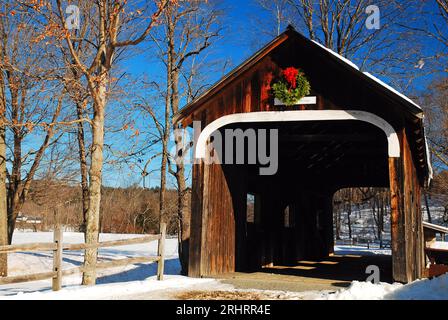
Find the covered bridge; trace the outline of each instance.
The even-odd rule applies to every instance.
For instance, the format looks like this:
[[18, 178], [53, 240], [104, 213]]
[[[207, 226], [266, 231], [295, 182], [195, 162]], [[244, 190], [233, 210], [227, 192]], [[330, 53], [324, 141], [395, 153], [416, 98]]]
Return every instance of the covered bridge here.
[[[393, 276], [396, 281], [408, 282], [421, 277], [425, 272], [424, 242], [420, 201], [421, 190], [430, 181], [432, 173], [423, 125], [423, 111], [418, 105], [371, 75], [360, 71], [353, 63], [303, 36], [291, 27], [221, 80], [201, 96], [181, 110], [175, 117], [175, 123], [185, 128], [200, 120], [201, 132], [196, 140], [195, 157], [201, 160], [193, 164], [191, 232], [189, 243], [189, 275], [193, 277], [212, 276], [227, 272], [255, 270], [260, 267], [328, 256], [334, 249], [332, 198], [336, 191], [349, 187], [390, 187]], [[278, 152], [277, 169], [273, 175], [262, 175], [260, 170], [267, 163], [223, 164], [207, 162], [219, 152], [222, 158], [227, 150], [213, 150], [216, 141], [210, 138], [214, 132], [222, 132], [228, 129], [256, 129], [257, 135], [264, 130], [277, 129], [278, 146], [268, 148], [271, 153]], [[271, 88], [272, 82], [281, 70], [291, 66], [304, 71], [311, 85], [310, 98], [302, 100], [303, 104], [287, 106], [275, 103]], [[254, 215], [248, 218], [247, 194], [255, 195]], [[223, 136], [222, 145], [231, 144]], [[245, 144], [246, 150], [252, 146]]]

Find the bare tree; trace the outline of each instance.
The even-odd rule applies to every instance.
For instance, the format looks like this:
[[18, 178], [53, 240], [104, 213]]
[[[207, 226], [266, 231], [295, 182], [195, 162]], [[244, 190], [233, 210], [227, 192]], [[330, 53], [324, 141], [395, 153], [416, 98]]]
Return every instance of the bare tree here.
[[274, 21], [274, 35], [276, 36], [280, 35], [284, 28], [289, 22], [289, 18], [288, 13], [289, 5], [288, 7], [289, 0], [256, 0], [257, 4], [262, 8], [269, 13], [271, 13]]
[[[374, 40], [378, 38], [386, 30], [391, 19], [395, 19], [397, 14], [398, 10], [393, 1], [376, 1], [362, 0], [358, 1], [346, 0], [331, 1], [327, 0], [314, 1], [308, 0], [289, 0], [291, 7], [295, 10], [297, 18], [296, 22], [299, 27], [306, 30], [310, 39], [320, 42], [328, 48], [346, 57], [351, 57], [359, 50], [368, 46], [378, 45]], [[379, 29], [368, 29], [365, 23], [367, 18], [366, 9], [370, 5], [374, 5], [381, 9], [381, 24]], [[379, 41], [385, 41], [384, 36]]]
[[[8, 245], [8, 227], [7, 229], [8, 221], [7, 196], [7, 184], [6, 151], [7, 151], [6, 144], [6, 100], [4, 76], [3, 72], [0, 72], [0, 122], [2, 123], [0, 126], [0, 245]], [[0, 254], [0, 277], [7, 276], [8, 267], [7, 258], [7, 254]], [[4, 40], [0, 42], [0, 62], [5, 60]], [[3, 27], [0, 33], [4, 34]]]
[[[65, 89], [69, 96], [75, 106], [76, 120], [77, 118], [76, 129], [76, 137], [78, 144], [78, 154], [80, 170], [82, 197], [82, 215], [83, 223], [80, 229], [86, 235], [88, 210], [89, 206], [88, 160], [88, 153], [86, 141], [86, 128], [84, 120], [88, 118], [89, 114], [88, 106], [91, 105], [92, 100], [88, 89], [83, 81], [83, 73], [77, 66], [73, 58], [69, 49], [61, 46], [60, 49], [63, 57], [66, 63], [65, 74], [61, 79]], [[94, 54], [93, 50], [90, 44], [94, 42], [94, 35], [88, 31], [90, 24], [85, 22], [80, 28], [74, 30], [75, 37], [85, 41], [78, 41], [73, 43], [73, 49], [78, 57], [83, 60]], [[92, 12], [94, 6], [94, 2], [84, 2], [83, 12]]]
[[427, 204], [427, 210], [430, 217], [428, 197], [438, 199], [448, 207], [448, 198], [446, 194], [444, 186], [448, 185], [448, 180], [444, 181], [448, 176], [444, 173], [448, 164], [448, 78], [444, 78], [434, 81], [430, 84], [422, 100], [425, 109], [426, 119], [425, 117], [426, 124], [425, 128], [428, 141], [428, 146], [431, 152], [433, 165], [435, 172], [435, 179], [428, 190], [425, 193], [425, 200]]
[[[69, 29], [65, 13], [65, 4], [60, 0], [47, 3], [41, 2], [36, 5], [35, 1], [28, 5], [34, 8], [36, 13], [46, 21], [43, 34], [43, 39], [50, 38], [58, 45], [63, 45], [70, 54], [70, 62], [73, 66], [82, 76], [85, 81], [92, 104], [91, 135], [92, 135], [90, 156], [86, 242], [93, 243], [98, 242], [99, 232], [103, 160], [105, 115], [108, 98], [108, 91], [113, 83], [111, 72], [114, 65], [117, 52], [123, 52], [128, 47], [137, 45], [144, 41], [158, 21], [166, 6], [172, 0], [138, 1], [133, 3], [117, 0], [112, 1], [102, 0], [95, 1], [93, 6], [88, 5], [91, 1], [79, 1], [78, 6], [80, 10], [81, 20], [86, 26], [92, 41], [80, 38], [73, 28]], [[83, 284], [89, 285], [96, 283], [96, 273], [92, 267], [96, 264], [97, 256], [97, 249], [86, 249], [84, 264], [87, 270], [83, 275]], [[81, 41], [86, 41], [91, 46], [92, 56], [81, 56], [77, 50], [77, 44]]]
[[[294, 25], [299, 32], [343, 56], [353, 60], [363, 70], [368, 69], [372, 72], [386, 76], [398, 87], [406, 91], [416, 76], [414, 66], [417, 61], [415, 57], [421, 50], [421, 43], [415, 43], [416, 36], [404, 30], [402, 23], [407, 22], [409, 13], [413, 12], [414, 6], [418, 5], [419, 1], [411, 0], [404, 5], [399, 1], [375, 0], [339, 0], [335, 1], [327, 0], [304, 0], [270, 1], [258, 0], [258, 6], [271, 13], [275, 20], [276, 29], [283, 28], [288, 24]], [[257, 27], [256, 37], [260, 38], [259, 28]], [[264, 23], [263, 27], [272, 25]], [[257, 25], [262, 25], [258, 21]]]
[[[166, 67], [166, 85], [164, 115], [164, 124], [156, 119], [154, 112], [148, 109], [157, 125], [159, 133], [162, 138], [162, 150], [160, 197], [161, 220], [165, 219], [164, 214], [166, 186], [166, 174], [167, 170], [176, 180], [178, 196], [177, 206], [179, 229], [179, 255], [183, 273], [187, 274], [188, 258], [188, 242], [190, 235], [190, 212], [188, 208], [188, 192], [184, 159], [189, 147], [182, 130], [178, 127], [171, 125], [172, 116], [179, 111], [181, 99], [185, 97], [187, 101], [192, 98], [195, 78], [195, 67], [194, 60], [210, 47], [214, 39], [218, 37], [220, 29], [219, 20], [221, 13], [215, 6], [203, 0], [191, 0], [169, 5], [164, 14], [164, 33], [153, 38], [161, 53], [161, 58]], [[175, 157], [168, 154], [168, 140], [172, 129], [177, 148]], [[186, 65], [189, 60], [192, 64]]]
[[[33, 21], [29, 9], [11, 4], [3, 4], [2, 9], [2, 16], [0, 20], [1, 54], [0, 68], [3, 88], [5, 112], [2, 125], [11, 133], [12, 139], [7, 144], [11, 156], [6, 159], [11, 162], [10, 171], [6, 170], [7, 182], [8, 242], [11, 243], [17, 217], [25, 202], [29, 192], [31, 184], [38, 170], [47, 147], [59, 139], [56, 134], [63, 103], [63, 94], [54, 79], [54, 67], [51, 62], [52, 58], [52, 52], [44, 49], [43, 45], [36, 40], [38, 33], [34, 28], [26, 27]], [[25, 142], [27, 138], [35, 140], [33, 148], [26, 147]], [[40, 143], [36, 137], [44, 137]]]
[[[448, 53], [448, 1], [446, 0], [436, 0], [439, 10], [437, 15], [440, 17], [440, 21], [445, 25], [439, 26], [436, 25], [438, 24], [434, 24], [434, 32], [432, 32], [432, 34], [439, 42], [443, 44], [445, 48], [445, 52], [442, 54], [446, 57]], [[445, 72], [448, 72], [448, 68], [445, 68]]]

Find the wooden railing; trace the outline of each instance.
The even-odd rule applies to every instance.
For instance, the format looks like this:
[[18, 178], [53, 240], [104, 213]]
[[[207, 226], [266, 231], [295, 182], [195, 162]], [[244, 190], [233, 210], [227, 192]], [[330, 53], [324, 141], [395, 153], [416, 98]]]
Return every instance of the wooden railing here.
[[[53, 271], [49, 272], [38, 273], [0, 278], [0, 285], [52, 279], [52, 289], [56, 291], [60, 290], [62, 286], [62, 277], [70, 275], [100, 269], [110, 268], [148, 262], [158, 262], [157, 277], [158, 280], [163, 280], [164, 266], [164, 250], [166, 235], [166, 224], [162, 224], [160, 234], [120, 240], [106, 241], [89, 244], [85, 243], [73, 244], [63, 244], [63, 233], [61, 227], [56, 227], [54, 231], [54, 239], [53, 243], [37, 243], [23, 244], [0, 246], [0, 254], [18, 252], [28, 252], [53, 251]], [[115, 260], [104, 262], [98, 262], [94, 265], [88, 267], [84, 266], [75, 267], [64, 270], [62, 269], [63, 251], [75, 251], [96, 248], [114, 247], [138, 244], [153, 242], [158, 240], [158, 251], [157, 256], [145, 257], [135, 257]]]

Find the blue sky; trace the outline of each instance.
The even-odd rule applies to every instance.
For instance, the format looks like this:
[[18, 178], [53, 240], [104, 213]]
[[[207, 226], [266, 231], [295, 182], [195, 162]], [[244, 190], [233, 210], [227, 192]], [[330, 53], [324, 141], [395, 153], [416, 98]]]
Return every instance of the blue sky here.
[[[223, 17], [224, 37], [211, 47], [209, 51], [210, 59], [220, 59], [227, 62], [226, 67], [219, 72], [210, 72], [208, 81], [212, 84], [229, 71], [249, 57], [264, 44], [272, 39], [260, 30], [267, 30], [272, 19], [267, 12], [259, 8], [254, 1], [223, 0], [222, 5], [225, 9], [225, 16]], [[153, 56], [154, 52], [149, 50], [123, 62], [122, 67], [132, 78], [137, 79], [144, 77], [163, 83], [163, 65], [157, 63]], [[120, 169], [105, 166], [104, 175], [104, 184], [112, 186], [124, 186], [136, 183], [142, 185], [141, 171], [124, 166]], [[159, 174], [157, 170], [160, 164], [156, 159], [151, 167], [155, 172], [150, 175], [149, 180], [151, 187], [158, 186], [159, 182]], [[422, 91], [434, 75], [417, 78], [413, 90]], [[431, 55], [434, 44], [432, 40], [422, 38], [424, 48], [422, 55]], [[127, 144], [129, 137], [115, 137], [113, 141], [108, 142], [114, 146], [120, 147]], [[147, 118], [139, 118], [136, 125], [146, 130], [152, 121]], [[143, 162], [159, 150], [155, 149], [141, 157]], [[424, 22], [417, 19], [413, 22], [413, 26], [424, 27]], [[267, 22], [262, 26], [256, 25], [261, 21]], [[154, 107], [158, 109], [158, 104], [154, 100]], [[144, 135], [138, 139], [145, 139]], [[417, 62], [419, 57], [414, 57]], [[170, 187], [175, 187], [173, 182]], [[388, 79], [381, 78], [387, 82]]]
[[[217, 81], [228, 72], [253, 54], [258, 48], [251, 40], [252, 32], [246, 32], [253, 27], [251, 16], [265, 17], [269, 19], [265, 12], [261, 10], [251, 1], [225, 0], [221, 6], [226, 9], [223, 18], [223, 26], [225, 35], [214, 45], [210, 48], [208, 53], [211, 60], [217, 59], [227, 61], [226, 67], [217, 72], [211, 72], [209, 76], [209, 83], [212, 84]], [[154, 52], [145, 50], [145, 52], [125, 60], [121, 63], [120, 70], [122, 69], [131, 77], [135, 79], [143, 78], [143, 77], [163, 83], [164, 66], [153, 56]], [[104, 172], [104, 184], [110, 186], [126, 186], [136, 183], [142, 185], [141, 171], [135, 167], [131, 169], [128, 166], [124, 165], [119, 169], [107, 165]], [[156, 159], [150, 167], [153, 172], [146, 180], [146, 185], [148, 185], [148, 179], [151, 187], [158, 186], [160, 177], [158, 170], [160, 164]], [[114, 136], [110, 142], [114, 146], [121, 146], [129, 142], [128, 137], [122, 137]], [[144, 128], [152, 124], [150, 119], [146, 118], [140, 118], [138, 122], [139, 127]], [[160, 151], [158, 148], [142, 156], [143, 165], [151, 155]], [[264, 39], [257, 39], [258, 46], [262, 46], [265, 43], [272, 40], [265, 36]], [[154, 108], [160, 110], [164, 107], [155, 102]], [[171, 181], [172, 187], [174, 187], [174, 181]], [[257, 32], [253, 29], [249, 31]], [[164, 102], [160, 99], [159, 103]]]

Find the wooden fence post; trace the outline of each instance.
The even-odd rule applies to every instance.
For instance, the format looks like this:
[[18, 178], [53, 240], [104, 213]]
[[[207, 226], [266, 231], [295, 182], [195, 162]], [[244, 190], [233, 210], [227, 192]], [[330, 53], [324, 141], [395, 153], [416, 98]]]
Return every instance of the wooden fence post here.
[[61, 289], [62, 285], [62, 260], [63, 238], [63, 234], [61, 226], [58, 223], [55, 227], [54, 232], [54, 241], [57, 246], [56, 250], [53, 251], [53, 272], [54, 272], [58, 273], [53, 277], [52, 282], [52, 287], [53, 291], [58, 291]]
[[158, 281], [163, 280], [164, 268], [164, 259], [165, 253], [164, 255], [165, 247], [166, 230], [167, 226], [166, 223], [161, 223], [160, 226], [160, 230], [161, 238], [159, 239], [158, 246], [158, 257], [159, 255], [158, 266], [157, 277]]

